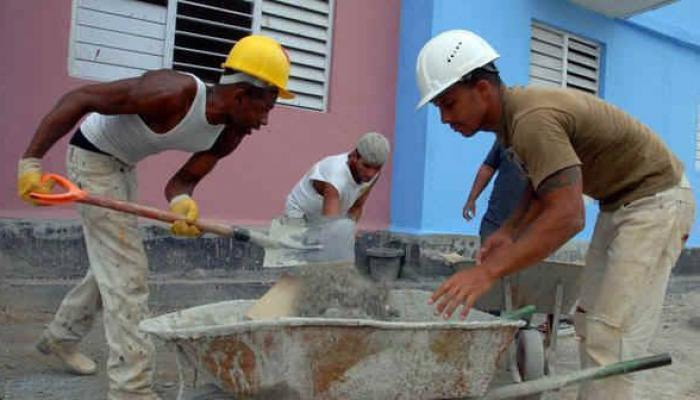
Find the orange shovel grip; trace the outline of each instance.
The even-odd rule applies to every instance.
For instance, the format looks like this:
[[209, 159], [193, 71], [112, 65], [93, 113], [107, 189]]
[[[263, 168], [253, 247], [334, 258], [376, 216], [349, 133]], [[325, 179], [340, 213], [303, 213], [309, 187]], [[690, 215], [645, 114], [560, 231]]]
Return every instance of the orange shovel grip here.
[[56, 193], [46, 194], [33, 192], [28, 195], [39, 204], [46, 205], [56, 205], [69, 203], [79, 201], [87, 197], [87, 193], [78, 187], [68, 179], [58, 174], [44, 174], [41, 179], [42, 183], [52, 180], [67, 191], [63, 193]]

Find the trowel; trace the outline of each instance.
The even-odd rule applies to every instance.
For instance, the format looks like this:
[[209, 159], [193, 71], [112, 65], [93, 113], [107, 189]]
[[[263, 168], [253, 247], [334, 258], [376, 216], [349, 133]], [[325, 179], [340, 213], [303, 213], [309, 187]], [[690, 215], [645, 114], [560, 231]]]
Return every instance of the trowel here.
[[[45, 174], [42, 178], [42, 182], [52, 180], [65, 189], [66, 193], [52, 194], [31, 193], [30, 197], [42, 205], [58, 205], [76, 202], [114, 210], [168, 223], [182, 220], [182, 216], [156, 208], [104, 197], [94, 196], [79, 188], [65, 177], [55, 174]], [[240, 227], [232, 226], [201, 220], [197, 220], [194, 224], [202, 231], [224, 236], [232, 236], [235, 240], [254, 243], [265, 248], [286, 248], [298, 250], [319, 250], [323, 247], [318, 244], [306, 244], [291, 239], [281, 238], [272, 238], [263, 233]]]

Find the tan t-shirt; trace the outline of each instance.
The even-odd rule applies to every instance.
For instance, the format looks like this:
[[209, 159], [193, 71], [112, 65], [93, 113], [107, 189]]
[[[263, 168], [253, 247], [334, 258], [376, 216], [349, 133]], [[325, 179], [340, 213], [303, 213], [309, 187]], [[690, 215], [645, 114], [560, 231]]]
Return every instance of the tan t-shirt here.
[[575, 90], [529, 86], [504, 89], [504, 119], [502, 128], [497, 132], [498, 139], [510, 149], [529, 177], [535, 190], [548, 176], [564, 168], [577, 165], [581, 166], [583, 178], [583, 192], [589, 196], [600, 201], [601, 209], [608, 211], [616, 209], [629, 202], [669, 188], [680, 181], [683, 166], [656, 134], [626, 113], [594, 96]]

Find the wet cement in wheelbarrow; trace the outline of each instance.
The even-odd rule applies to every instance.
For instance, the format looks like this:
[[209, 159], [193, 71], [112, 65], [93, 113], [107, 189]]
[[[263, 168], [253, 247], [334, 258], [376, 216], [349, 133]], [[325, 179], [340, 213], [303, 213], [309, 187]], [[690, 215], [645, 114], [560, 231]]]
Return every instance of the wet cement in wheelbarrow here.
[[[409, 291], [393, 292], [386, 283], [375, 281], [360, 271], [352, 264], [328, 263], [301, 267], [292, 275], [300, 280], [300, 292], [296, 301], [294, 317], [314, 318], [370, 319], [388, 321], [443, 321], [440, 315], [436, 314], [433, 306], [426, 304], [431, 292], [421, 291]], [[469, 320], [491, 320], [497, 318], [474, 309]]]

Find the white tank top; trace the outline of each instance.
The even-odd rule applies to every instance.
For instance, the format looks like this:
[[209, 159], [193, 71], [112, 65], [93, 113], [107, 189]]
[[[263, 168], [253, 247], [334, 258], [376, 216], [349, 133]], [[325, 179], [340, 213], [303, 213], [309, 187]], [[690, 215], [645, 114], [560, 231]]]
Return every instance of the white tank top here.
[[147, 156], [167, 150], [180, 150], [194, 153], [210, 149], [226, 125], [210, 125], [206, 118], [206, 85], [194, 75], [188, 74], [193, 78], [197, 85], [197, 92], [190, 108], [184, 118], [170, 131], [160, 134], [154, 133], [145, 123], [138, 114], [104, 115], [97, 113], [91, 113], [83, 122], [80, 127], [84, 136], [99, 149], [111, 155], [128, 164], [134, 164]]
[[336, 155], [329, 156], [316, 163], [298, 182], [287, 197], [285, 209], [285, 214], [290, 217], [311, 219], [321, 217], [323, 209], [323, 198], [314, 188], [312, 184], [313, 180], [325, 182], [335, 187], [339, 194], [341, 215], [345, 215], [356, 201], [369, 186], [371, 182], [359, 184], [355, 181], [348, 165], [348, 152]]

